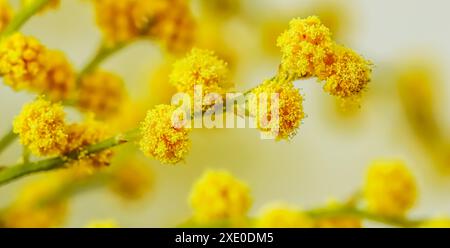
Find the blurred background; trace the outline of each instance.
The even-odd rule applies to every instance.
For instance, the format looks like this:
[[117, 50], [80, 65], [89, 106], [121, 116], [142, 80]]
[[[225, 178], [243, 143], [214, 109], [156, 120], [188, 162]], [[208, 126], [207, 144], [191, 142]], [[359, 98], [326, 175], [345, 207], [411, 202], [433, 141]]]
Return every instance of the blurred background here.
[[[189, 217], [191, 213], [187, 200], [192, 183], [208, 168], [228, 170], [248, 184], [252, 191], [254, 202], [251, 213], [256, 213], [264, 204], [275, 201], [282, 201], [308, 208], [322, 205], [330, 198], [345, 199], [361, 187], [367, 165], [374, 159], [391, 158], [404, 160], [418, 180], [419, 200], [411, 216], [433, 216], [439, 214], [450, 214], [450, 99], [450, 33], [448, 27], [450, 2], [441, 0], [422, 1], [418, 0], [377, 1], [365, 0], [274, 0], [191, 0], [199, 31], [197, 46], [214, 50], [230, 64], [237, 90], [245, 91], [275, 74], [281, 57], [275, 45], [277, 36], [286, 28], [291, 18], [318, 15], [333, 32], [337, 41], [353, 49], [374, 63], [373, 80], [359, 107], [340, 108], [335, 99], [321, 91], [321, 85], [312, 80], [295, 82], [306, 97], [304, 108], [307, 116], [297, 135], [290, 141], [261, 140], [256, 129], [197, 129], [192, 132], [192, 149], [185, 163], [175, 166], [165, 166], [154, 160], [141, 157], [153, 172], [151, 190], [141, 200], [132, 202], [119, 199], [106, 189], [100, 188], [76, 195], [71, 201], [69, 217], [65, 226], [74, 227], [82, 226], [93, 219], [115, 219], [122, 227], [173, 227]], [[34, 17], [23, 29], [23, 33], [37, 37], [48, 47], [64, 51], [77, 68], [81, 68], [95, 51], [101, 35], [95, 23], [94, 10], [89, 1], [63, 0], [60, 9]], [[131, 99], [140, 99], [148, 104], [167, 103], [173, 90], [167, 83], [171, 61], [163, 50], [153, 42], [143, 41], [132, 45], [107, 61], [102, 67], [123, 77]], [[15, 91], [0, 83], [0, 135], [7, 132], [15, 115], [19, 113], [23, 104], [33, 99], [36, 95]], [[0, 206], [7, 206], [15, 197], [21, 186], [37, 176], [32, 176], [0, 188]], [[21, 147], [17, 143], [0, 155], [0, 164], [10, 164], [16, 162], [21, 153]], [[17, 6], [19, 1], [11, 1]]]

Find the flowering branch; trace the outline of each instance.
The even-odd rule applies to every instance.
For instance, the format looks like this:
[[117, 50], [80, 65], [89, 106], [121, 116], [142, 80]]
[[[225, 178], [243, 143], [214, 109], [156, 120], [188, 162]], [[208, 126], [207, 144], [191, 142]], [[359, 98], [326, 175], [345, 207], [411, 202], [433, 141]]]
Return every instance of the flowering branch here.
[[422, 219], [409, 219], [405, 217], [394, 217], [384, 216], [372, 213], [365, 210], [350, 206], [341, 206], [343, 207], [327, 208], [319, 208], [310, 210], [305, 213], [313, 218], [342, 217], [342, 216], [349, 217], [354, 217], [373, 221], [391, 226], [400, 227], [407, 227], [405, 228], [417, 227], [426, 221]]
[[2, 33], [0, 37], [3, 38], [8, 36], [14, 33], [20, 29], [30, 18], [40, 10], [47, 4], [51, 1], [49, 0], [36, 0], [32, 1], [19, 11], [14, 17], [9, 24]]
[[8, 183], [16, 179], [29, 175], [40, 172], [48, 171], [63, 168], [66, 163], [72, 160], [77, 160], [81, 157], [86, 155], [93, 154], [136, 140], [139, 133], [139, 129], [135, 129], [124, 134], [119, 134], [111, 138], [105, 140], [93, 145], [88, 146], [84, 149], [80, 151], [78, 150], [70, 153], [66, 155], [34, 162], [28, 163], [23, 163], [5, 168], [2, 170], [0, 170], [0, 186]]
[[80, 72], [78, 76], [78, 80], [77, 81], [79, 82], [81, 77], [91, 72], [95, 69], [105, 60], [111, 56], [115, 53], [128, 46], [132, 42], [124, 42], [112, 45], [108, 45], [103, 41], [97, 50], [97, 51], [90, 61], [88, 62]]

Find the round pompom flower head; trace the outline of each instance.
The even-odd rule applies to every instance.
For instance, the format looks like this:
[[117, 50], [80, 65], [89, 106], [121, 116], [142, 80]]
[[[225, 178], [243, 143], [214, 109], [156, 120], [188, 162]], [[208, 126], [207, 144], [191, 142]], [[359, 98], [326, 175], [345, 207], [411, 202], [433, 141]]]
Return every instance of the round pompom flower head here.
[[190, 129], [178, 124], [174, 113], [176, 113], [176, 107], [171, 105], [157, 105], [147, 113], [145, 120], [141, 124], [141, 131], [142, 137], [140, 141], [140, 149], [145, 155], [153, 157], [164, 164], [175, 164], [183, 160], [190, 148], [190, 144], [189, 135]]
[[46, 53], [46, 48], [38, 42], [39, 41], [32, 37], [27, 37], [19, 33], [17, 33], [2, 41], [0, 45], [0, 75], [4, 77], [4, 82], [15, 90], [30, 89], [34, 88], [34, 82], [39, 74], [44, 68], [41, 58]]
[[43, 156], [60, 155], [63, 151], [67, 143], [67, 138], [65, 118], [65, 114], [61, 105], [57, 103], [52, 103], [42, 98], [38, 98], [38, 99], [24, 106], [20, 114], [13, 121], [13, 132], [19, 135], [21, 143], [29, 148], [32, 153], [37, 156]]
[[343, 99], [360, 96], [363, 91], [367, 86], [371, 79], [371, 63], [352, 50], [343, 46], [338, 45], [334, 45], [324, 58], [316, 63], [316, 74], [319, 80], [325, 80], [324, 90], [329, 93], [329, 94]]
[[381, 215], [401, 217], [412, 207], [416, 201], [417, 195], [416, 183], [414, 178], [402, 161], [394, 160], [380, 160], [372, 163], [368, 171], [364, 188], [364, 193], [368, 209], [373, 212]]
[[280, 35], [277, 41], [277, 46], [281, 49], [282, 55], [281, 69], [289, 74], [294, 75], [296, 79], [315, 75], [314, 74], [314, 62], [316, 58], [322, 56], [327, 48], [332, 44], [331, 33], [329, 29], [323, 25], [317, 16], [311, 16], [304, 19], [298, 18], [294, 19], [290, 22], [289, 27], [284, 33]]
[[301, 123], [305, 116], [303, 109], [303, 98], [300, 92], [292, 83], [283, 79], [275, 78], [267, 81], [250, 92], [253, 94], [248, 95], [249, 109], [250, 114], [255, 117], [257, 126], [261, 131], [266, 132], [271, 136], [273, 136], [278, 140], [291, 138], [295, 135]]
[[247, 185], [234, 177], [229, 173], [225, 171], [208, 171], [195, 183], [190, 195], [190, 204], [194, 211], [194, 216], [197, 221], [204, 223], [227, 220], [230, 221], [238, 221], [246, 215], [250, 207], [252, 202], [249, 189]]
[[210, 93], [224, 94], [230, 85], [227, 79], [229, 73], [226, 62], [218, 58], [212, 51], [194, 48], [190, 51], [186, 57], [181, 59], [174, 63], [172, 71], [170, 75], [170, 83], [176, 87], [178, 91], [186, 93], [193, 97], [195, 88], [201, 86], [202, 90], [202, 97]]

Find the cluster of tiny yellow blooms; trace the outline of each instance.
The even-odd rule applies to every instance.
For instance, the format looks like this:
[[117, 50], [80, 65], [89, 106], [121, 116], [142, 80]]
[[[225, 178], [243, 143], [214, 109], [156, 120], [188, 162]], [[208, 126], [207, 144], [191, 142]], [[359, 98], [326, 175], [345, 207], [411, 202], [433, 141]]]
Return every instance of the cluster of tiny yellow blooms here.
[[65, 182], [65, 177], [61, 177], [60, 173], [50, 173], [44, 178], [28, 184], [24, 186], [23, 190], [19, 193], [17, 198], [9, 208], [8, 207], [4, 213], [2, 213], [1, 220], [6, 227], [57, 227], [63, 224], [68, 212], [68, 204], [66, 200], [62, 199], [49, 199], [56, 194], [60, 188]]
[[186, 51], [190, 46], [191, 48], [195, 36], [196, 24], [189, 7], [189, 0], [159, 0], [165, 4], [163, 4], [164, 8], [159, 9], [152, 17], [152, 25], [149, 26], [148, 35], [157, 40], [170, 51], [176, 53], [181, 53]]
[[18, 33], [16, 33], [0, 43], [0, 75], [4, 77], [4, 82], [16, 90], [27, 90], [39, 93], [45, 93], [52, 99], [56, 101], [68, 98], [75, 87], [75, 81], [76, 75], [73, 68], [63, 53], [56, 51], [46, 49], [39, 41], [32, 37], [28, 37]]
[[11, 7], [7, 1], [5, 0], [0, 0], [0, 32], [4, 30], [9, 23], [12, 18], [13, 14], [13, 11]]
[[[294, 136], [301, 123], [305, 116], [303, 109], [303, 98], [298, 89], [296, 89], [292, 83], [275, 78], [264, 82], [263, 84], [252, 90], [253, 96], [249, 100], [249, 112], [256, 117], [257, 125], [262, 131], [276, 132], [272, 135], [276, 135], [277, 139], [288, 139]], [[271, 103], [271, 94], [278, 94], [278, 120], [274, 120], [277, 118], [271, 116], [272, 101]], [[267, 106], [261, 110], [260, 102], [262, 98], [264, 102], [267, 102]]]
[[88, 228], [118, 228], [120, 227], [116, 220], [112, 219], [105, 219], [103, 220], [94, 220], [89, 223], [84, 227]]
[[111, 190], [119, 196], [126, 200], [137, 200], [142, 198], [151, 190], [153, 183], [153, 173], [150, 166], [136, 159], [133, 159], [122, 162], [119, 168], [116, 168], [112, 173], [112, 177], [110, 185]]
[[140, 37], [148, 37], [157, 39], [167, 46], [169, 50], [174, 51], [184, 50], [192, 41], [192, 33], [194, 22], [188, 5], [188, 1], [184, 0], [157, 0], [151, 1], [129, 0], [94, 0], [96, 13], [97, 22], [106, 39], [111, 43], [127, 42]]
[[367, 85], [370, 80], [371, 74], [371, 63], [363, 58], [359, 55], [351, 50], [335, 43], [332, 39], [330, 30], [322, 24], [318, 17], [313, 16], [303, 19], [295, 19], [290, 22], [289, 29], [282, 34], [278, 39], [277, 46], [281, 48], [282, 56], [281, 71], [290, 74], [296, 78], [315, 77], [322, 81], [326, 81], [324, 90], [330, 94], [341, 98], [345, 98], [360, 95]]
[[24, 106], [20, 114], [14, 119], [13, 126], [13, 131], [17, 134], [19, 134], [20, 142], [28, 148], [32, 153], [38, 156], [45, 156], [58, 155], [62, 153], [68, 142], [67, 127], [65, 121], [65, 113], [61, 105], [52, 103], [42, 98], [38, 98], [38, 99]]
[[415, 180], [412, 175], [402, 161], [394, 160], [380, 160], [373, 162], [368, 171], [364, 187], [364, 194], [368, 210], [374, 213], [386, 216], [404, 216], [408, 210], [412, 207], [416, 201], [417, 196], [417, 192]]
[[97, 117], [105, 119], [114, 115], [118, 112], [125, 99], [124, 81], [118, 76], [112, 73], [100, 70], [97, 70], [93, 72], [83, 76], [80, 81], [77, 97], [77, 104], [82, 110], [95, 113]]
[[108, 137], [109, 134], [102, 123], [96, 121], [90, 116], [84, 122], [68, 125], [65, 121], [65, 114], [62, 106], [58, 103], [52, 103], [41, 97], [36, 100], [24, 106], [21, 112], [15, 119], [13, 125], [13, 131], [19, 135], [21, 143], [27, 147], [34, 155], [40, 156], [63, 155], [76, 151], [80, 151], [80, 159], [73, 164], [89, 168], [96, 168], [108, 165], [112, 155], [111, 150], [106, 150], [94, 155], [87, 155], [82, 153], [84, 147], [95, 143], [103, 139]]
[[315, 224], [313, 219], [312, 219], [300, 210], [294, 207], [284, 204], [277, 204], [266, 207], [256, 221], [256, 227], [260, 227], [267, 228], [269, 227], [274, 228], [309, 228], [314, 227]]
[[194, 95], [194, 86], [202, 86], [202, 97], [210, 93], [224, 94], [226, 89], [230, 88], [230, 83], [227, 81], [228, 73], [227, 63], [217, 57], [212, 51], [194, 48], [190, 51], [186, 57], [179, 60], [174, 63], [172, 72], [169, 77], [170, 83], [176, 87], [179, 92], [188, 93], [192, 98]]
[[183, 160], [184, 157], [188, 152], [190, 148], [190, 141], [188, 136], [190, 130], [184, 127], [180, 127], [173, 122], [173, 116], [176, 110], [176, 106], [166, 105], [157, 105], [152, 110], [148, 111], [147, 115], [140, 128], [142, 135], [140, 142], [140, 149], [145, 155], [154, 157], [156, 159], [165, 164], [175, 164]]
[[246, 184], [235, 178], [230, 173], [223, 171], [208, 171], [199, 179], [193, 187], [190, 197], [190, 202], [191, 206], [194, 211], [194, 216], [195, 220], [201, 223], [210, 223], [210, 222], [226, 220], [237, 221], [245, 217], [252, 203], [249, 189]]

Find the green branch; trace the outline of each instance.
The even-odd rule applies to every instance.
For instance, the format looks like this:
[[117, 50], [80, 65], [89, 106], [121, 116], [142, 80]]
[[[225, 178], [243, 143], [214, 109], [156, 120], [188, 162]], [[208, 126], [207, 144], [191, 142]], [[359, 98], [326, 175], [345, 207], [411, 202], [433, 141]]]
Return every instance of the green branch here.
[[21, 9], [14, 17], [9, 24], [1, 34], [0, 37], [3, 38], [8, 36], [11, 35], [16, 32], [34, 15], [39, 11], [46, 5], [48, 4], [50, 0], [36, 0], [32, 1]]
[[16, 165], [4, 168], [3, 170], [0, 170], [0, 186], [4, 185], [16, 179], [30, 175], [35, 173], [54, 170], [62, 168], [67, 164], [65, 163], [75, 160], [77, 160], [81, 157], [88, 155], [97, 153], [120, 145], [131, 141], [136, 140], [139, 134], [139, 130], [137, 129], [131, 131], [124, 134], [120, 134], [113, 137], [105, 140], [93, 145], [87, 146], [86, 148], [72, 152], [66, 155], [34, 162], [27, 163], [23, 163]]
[[355, 207], [343, 206], [342, 207], [330, 208], [320, 208], [311, 210], [306, 212], [310, 217], [315, 218], [321, 218], [344, 217], [353, 217], [372, 221], [396, 227], [404, 227], [408, 228], [420, 226], [425, 220], [417, 219], [418, 220], [409, 219], [405, 217], [392, 217], [375, 214]]
[[132, 42], [117, 43], [119, 44], [112, 45], [108, 45], [104, 42], [102, 42], [95, 54], [79, 73], [77, 82], [79, 83], [80, 80], [84, 75], [88, 74], [93, 71], [104, 61], [115, 53], [119, 51], [128, 46]]

